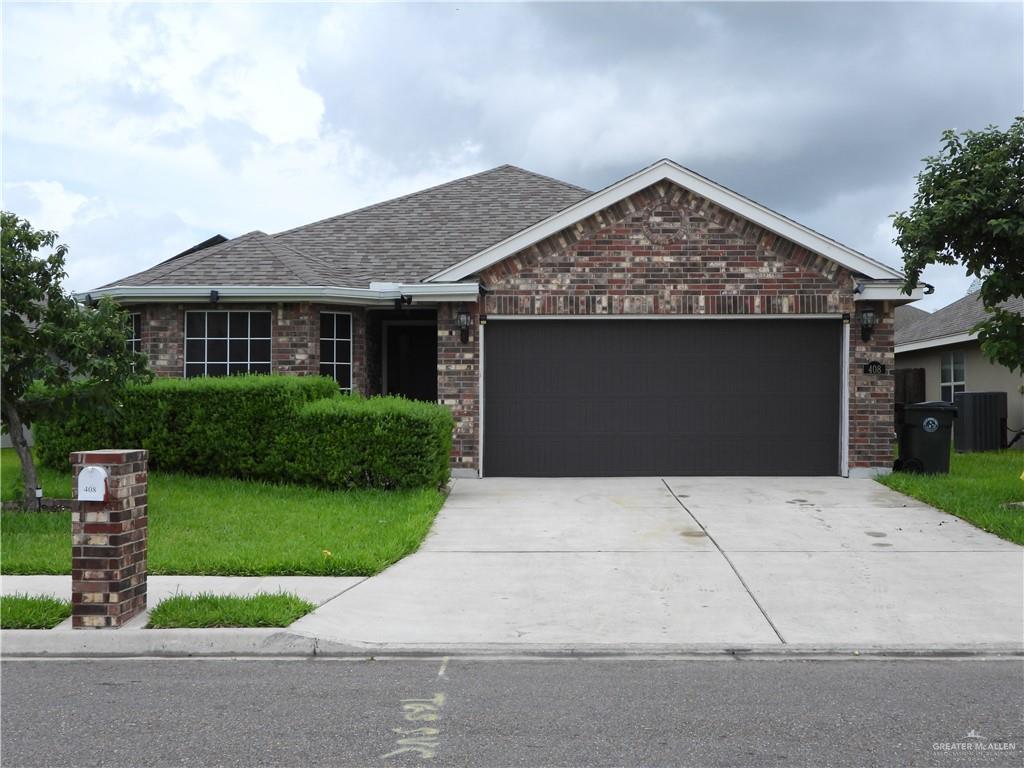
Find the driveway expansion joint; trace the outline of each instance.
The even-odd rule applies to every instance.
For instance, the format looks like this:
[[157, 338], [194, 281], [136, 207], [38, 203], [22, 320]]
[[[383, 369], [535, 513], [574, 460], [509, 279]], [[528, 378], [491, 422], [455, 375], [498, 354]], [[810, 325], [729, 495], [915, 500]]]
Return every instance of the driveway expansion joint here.
[[786, 644], [786, 641], [779, 630], [740, 573], [736, 566], [705, 526], [682, 501], [664, 478], [660, 478], [663, 484], [679, 505], [701, 529], [707, 537], [726, 561], [747, 593], [782, 644]]

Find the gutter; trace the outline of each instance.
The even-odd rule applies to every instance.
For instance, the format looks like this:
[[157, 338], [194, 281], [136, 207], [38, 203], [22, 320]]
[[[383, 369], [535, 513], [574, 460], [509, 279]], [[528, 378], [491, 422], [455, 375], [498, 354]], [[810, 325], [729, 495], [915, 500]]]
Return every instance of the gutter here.
[[356, 288], [325, 286], [234, 286], [230, 285], [146, 286], [116, 285], [75, 294], [75, 298], [80, 301], [94, 300], [106, 296], [123, 303], [168, 303], [188, 301], [210, 302], [214, 291], [218, 302], [287, 301], [308, 301], [343, 304], [388, 306], [403, 298], [419, 299], [428, 302], [477, 302], [481, 288], [477, 282], [414, 284], [371, 282], [369, 288]]
[[977, 333], [967, 333], [953, 334], [895, 345], [893, 353], [897, 354], [975, 341], [977, 340]]

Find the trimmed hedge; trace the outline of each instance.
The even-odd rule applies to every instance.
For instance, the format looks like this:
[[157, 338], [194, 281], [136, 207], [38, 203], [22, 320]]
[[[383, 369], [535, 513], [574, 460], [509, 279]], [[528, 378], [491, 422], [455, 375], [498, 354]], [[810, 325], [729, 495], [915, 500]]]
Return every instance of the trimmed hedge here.
[[411, 488], [416, 487], [439, 487], [448, 481], [454, 421], [449, 411], [441, 406], [393, 397], [360, 398], [349, 396], [309, 403], [299, 410], [295, 424], [295, 435], [289, 473], [297, 482], [324, 483], [332, 487]]
[[160, 380], [126, 388], [121, 406], [110, 414], [97, 414], [81, 406], [69, 408], [60, 421], [35, 422], [36, 456], [43, 465], [66, 470], [70, 452], [105, 447], [143, 447], [150, 452], [150, 467], [160, 470], [281, 482], [301, 482], [337, 488], [366, 487], [386, 488], [437, 487], [447, 482], [453, 420], [446, 407], [390, 397], [368, 399], [340, 394], [334, 381], [326, 377], [246, 375], [242, 376]]

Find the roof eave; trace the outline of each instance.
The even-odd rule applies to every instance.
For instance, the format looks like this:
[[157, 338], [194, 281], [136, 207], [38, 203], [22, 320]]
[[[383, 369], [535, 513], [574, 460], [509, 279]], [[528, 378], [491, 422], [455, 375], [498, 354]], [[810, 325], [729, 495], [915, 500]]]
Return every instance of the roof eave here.
[[667, 180], [692, 191], [782, 237], [809, 249], [868, 279], [890, 280], [904, 278], [900, 272], [855, 251], [671, 161], [664, 159], [499, 242], [458, 263], [427, 277], [425, 282], [462, 280], [653, 184]]
[[965, 333], [950, 334], [934, 338], [895, 344], [894, 351], [897, 354], [922, 350], [975, 341], [979, 338], [976, 333], [965, 332]]
[[78, 300], [96, 299], [106, 296], [123, 303], [166, 303], [190, 301], [209, 301], [212, 291], [217, 291], [217, 301], [229, 303], [264, 301], [311, 301], [372, 306], [377, 305], [385, 306], [404, 296], [428, 302], [443, 302], [450, 301], [475, 302], [479, 295], [479, 284], [474, 282], [421, 284], [371, 283], [371, 288], [354, 288], [331, 286], [241, 286], [216, 284], [180, 286], [150, 285], [143, 286], [115, 285], [75, 294]]

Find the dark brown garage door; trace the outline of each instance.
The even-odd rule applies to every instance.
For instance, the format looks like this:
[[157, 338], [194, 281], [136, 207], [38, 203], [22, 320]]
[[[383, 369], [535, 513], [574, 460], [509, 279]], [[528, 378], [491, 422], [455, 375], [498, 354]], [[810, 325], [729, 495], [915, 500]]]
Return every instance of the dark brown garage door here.
[[796, 475], [837, 475], [839, 462], [840, 360], [841, 323], [837, 320], [524, 320], [489, 321], [484, 335], [484, 473], [488, 476]]

